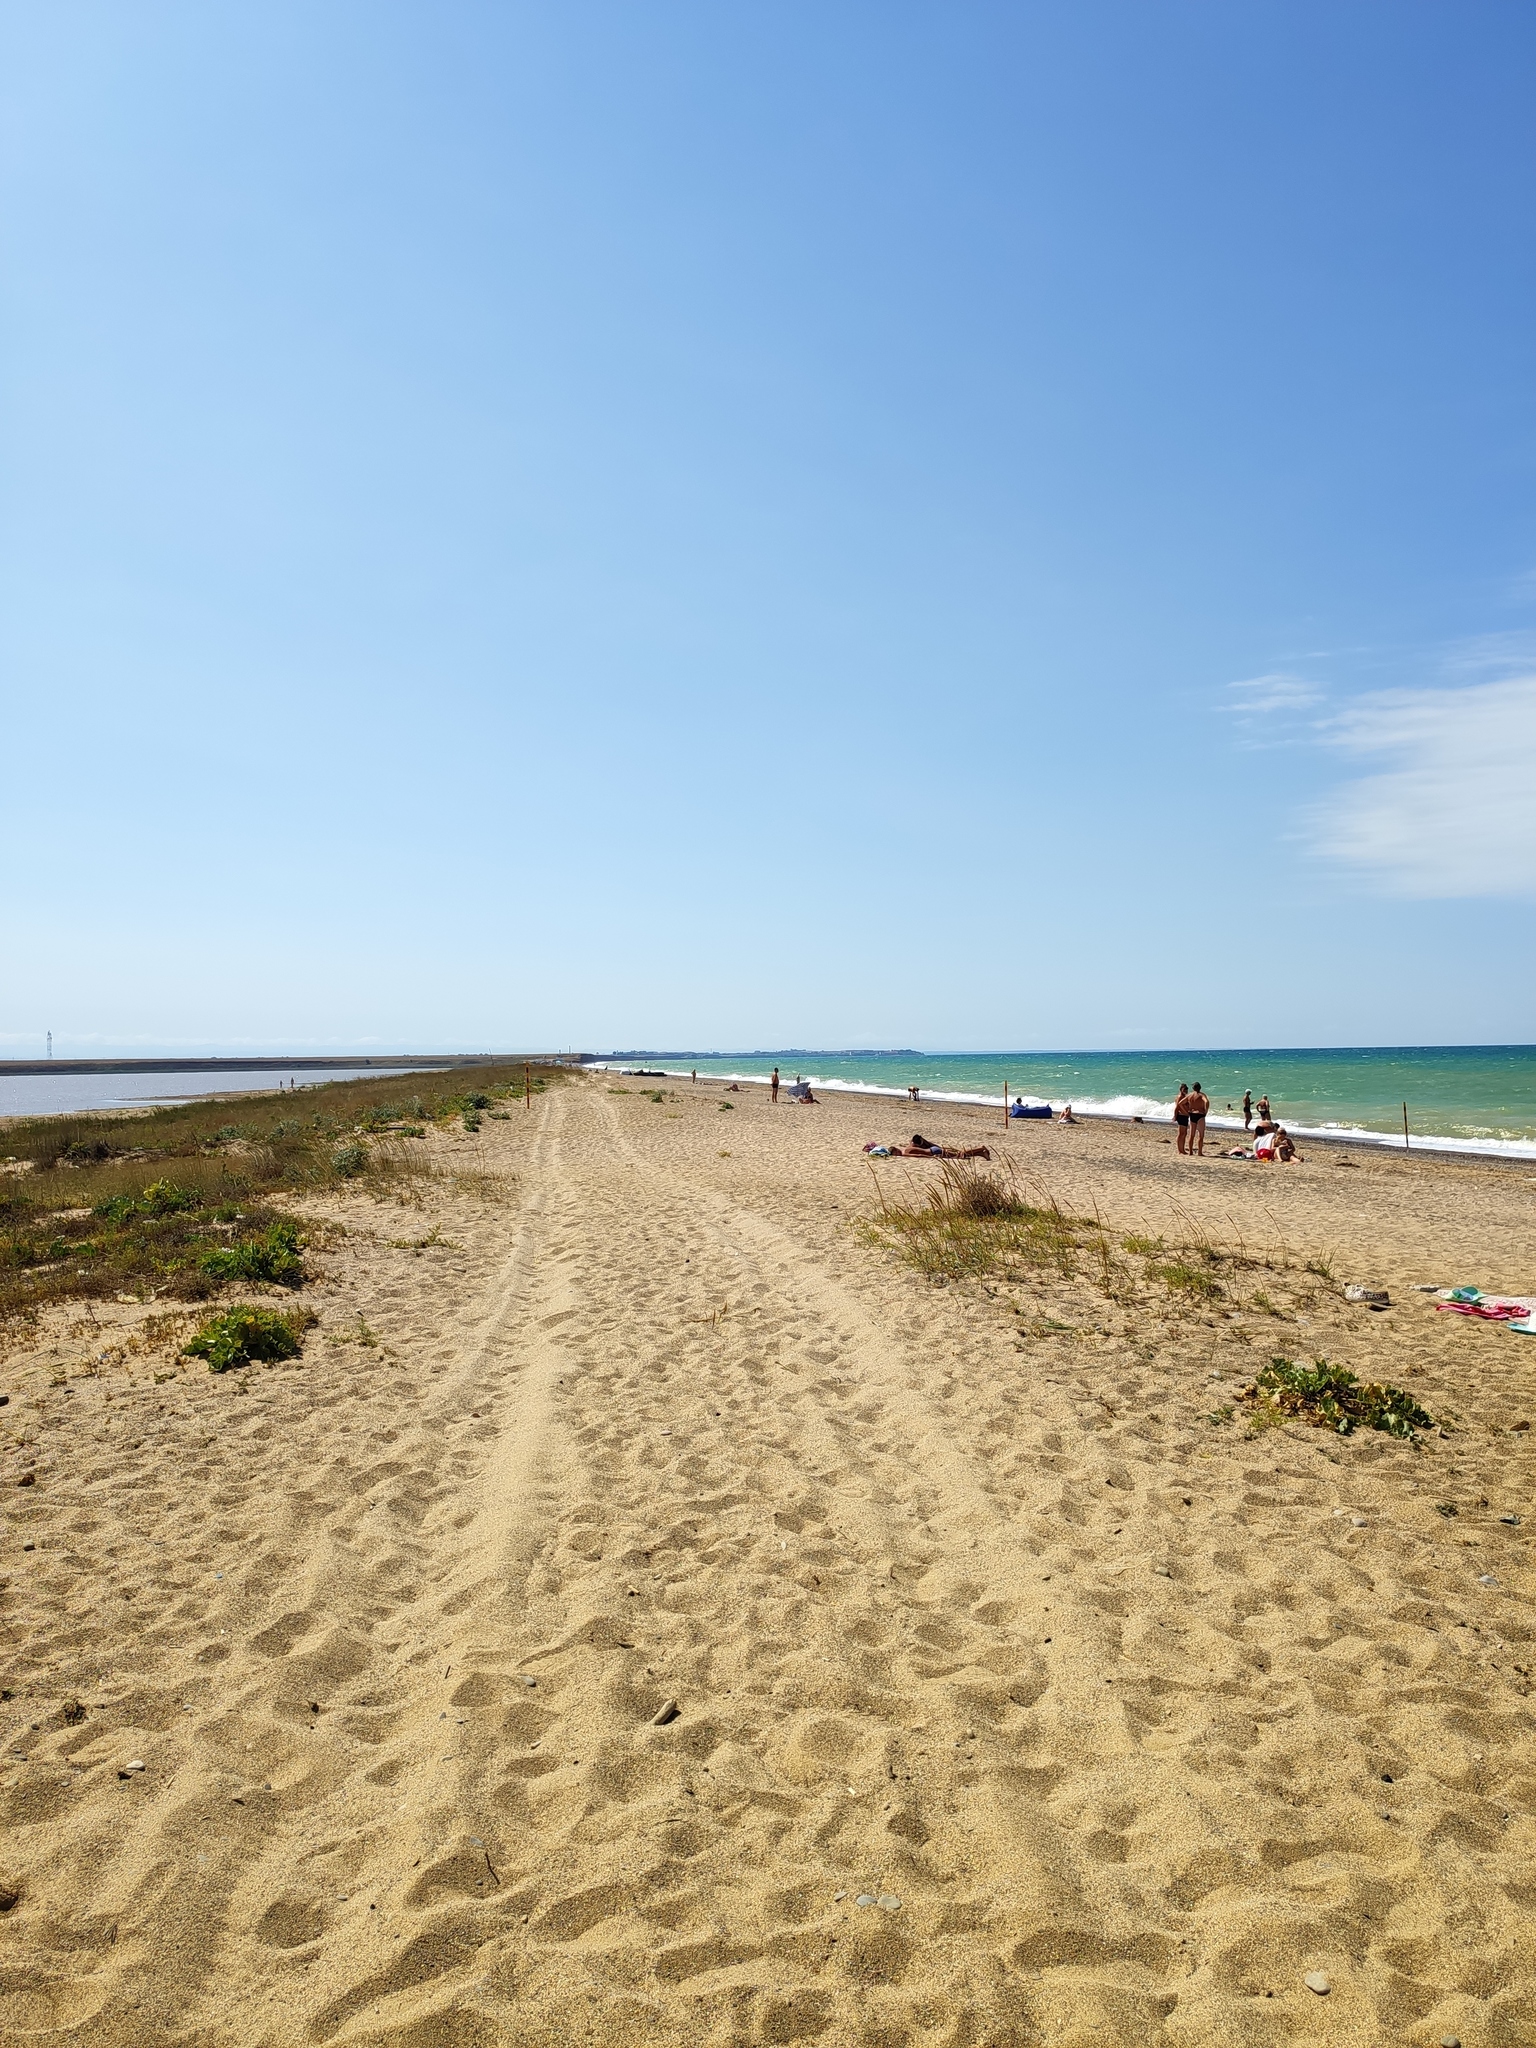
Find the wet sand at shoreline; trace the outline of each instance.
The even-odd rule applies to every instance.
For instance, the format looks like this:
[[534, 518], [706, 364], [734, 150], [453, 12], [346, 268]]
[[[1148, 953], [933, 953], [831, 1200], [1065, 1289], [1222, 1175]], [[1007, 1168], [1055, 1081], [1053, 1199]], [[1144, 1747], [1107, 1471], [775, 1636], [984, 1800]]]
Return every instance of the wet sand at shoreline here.
[[[1536, 1289], [1536, 1177], [1517, 1164], [1319, 1145], [1293, 1169], [1175, 1156], [1165, 1127], [1001, 1125], [999, 1112], [831, 1095], [815, 1107], [606, 1075], [578, 1077], [476, 1139], [433, 1135], [446, 1178], [409, 1206], [353, 1194], [300, 1208], [327, 1221], [304, 1360], [220, 1377], [182, 1363], [165, 1303], [53, 1315], [3, 1366], [4, 1725], [0, 2039], [93, 2044], [760, 2044], [1415, 2043], [1511, 2048], [1536, 2038], [1529, 1530], [1536, 1427], [1536, 1341], [1435, 1310], [1418, 1285]], [[1129, 1251], [1116, 1294], [1080, 1271], [934, 1285], [863, 1227], [936, 1170], [859, 1151], [913, 1130], [1005, 1155], [1030, 1194], [1148, 1239], [1246, 1248], [1208, 1302], [1180, 1301]], [[1451, 1431], [1414, 1446], [1294, 1426], [1250, 1436], [1238, 1390], [1277, 1352], [1405, 1384]], [[1344, 1303], [1346, 1280], [1390, 1288], [1386, 1315]]]

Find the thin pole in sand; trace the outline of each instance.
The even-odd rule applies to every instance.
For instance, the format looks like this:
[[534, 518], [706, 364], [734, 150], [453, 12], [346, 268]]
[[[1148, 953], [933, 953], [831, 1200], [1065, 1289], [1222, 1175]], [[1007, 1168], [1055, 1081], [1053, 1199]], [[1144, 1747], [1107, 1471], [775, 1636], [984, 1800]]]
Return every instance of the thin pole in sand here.
[[1003, 1117], [1003, 1129], [1006, 1135], [1008, 1129], [1008, 1100], [1009, 1088], [1005, 1080], [1002, 1099]]
[[1405, 1100], [1402, 1105], [1403, 1117], [1404, 1141], [1405, 1149], [1410, 1149], [1409, 1135], [1408, 1107]]
[[525, 1062], [525, 1110], [531, 1110], [531, 1069], [529, 1063]]

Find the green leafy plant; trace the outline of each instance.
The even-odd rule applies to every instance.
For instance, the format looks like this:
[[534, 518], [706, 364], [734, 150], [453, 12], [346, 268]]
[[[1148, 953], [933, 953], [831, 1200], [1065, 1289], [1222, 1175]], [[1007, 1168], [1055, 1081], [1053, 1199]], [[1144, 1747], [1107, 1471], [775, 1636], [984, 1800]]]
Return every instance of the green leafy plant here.
[[305, 1310], [286, 1314], [252, 1306], [240, 1306], [206, 1320], [183, 1348], [182, 1355], [206, 1358], [211, 1372], [219, 1373], [256, 1361], [278, 1361], [300, 1355], [304, 1331], [313, 1318]]
[[180, 1186], [167, 1179], [159, 1179], [147, 1186], [139, 1196], [125, 1194], [112, 1197], [96, 1205], [93, 1214], [113, 1222], [125, 1222], [137, 1217], [160, 1218], [197, 1209], [203, 1205], [203, 1196], [197, 1191]]
[[291, 1286], [301, 1285], [306, 1276], [301, 1251], [303, 1242], [296, 1225], [290, 1222], [276, 1222], [262, 1236], [203, 1252], [199, 1264], [203, 1274], [218, 1281], [241, 1280]]
[[1345, 1435], [1361, 1424], [1412, 1441], [1417, 1430], [1433, 1427], [1433, 1418], [1406, 1390], [1387, 1384], [1360, 1381], [1352, 1371], [1320, 1358], [1307, 1367], [1277, 1356], [1240, 1397], [1259, 1413], [1267, 1409], [1282, 1418], [1296, 1417]]
[[355, 1178], [367, 1169], [369, 1158], [367, 1148], [359, 1142], [353, 1141], [341, 1145], [332, 1153], [331, 1163], [334, 1171], [343, 1178]]

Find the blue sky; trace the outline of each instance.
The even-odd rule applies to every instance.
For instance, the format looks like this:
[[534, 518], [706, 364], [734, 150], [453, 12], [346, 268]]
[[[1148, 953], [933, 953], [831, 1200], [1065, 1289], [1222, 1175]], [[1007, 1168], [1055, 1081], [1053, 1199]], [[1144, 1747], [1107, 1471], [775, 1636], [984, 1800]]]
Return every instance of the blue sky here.
[[877, 1045], [963, 1048], [1528, 1040], [1536, 989], [1536, 243], [1535, 13], [1526, 5], [827, 5], [114, 4], [0, 7], [0, 658], [5, 766], [0, 822], [0, 1053], [228, 1048]]

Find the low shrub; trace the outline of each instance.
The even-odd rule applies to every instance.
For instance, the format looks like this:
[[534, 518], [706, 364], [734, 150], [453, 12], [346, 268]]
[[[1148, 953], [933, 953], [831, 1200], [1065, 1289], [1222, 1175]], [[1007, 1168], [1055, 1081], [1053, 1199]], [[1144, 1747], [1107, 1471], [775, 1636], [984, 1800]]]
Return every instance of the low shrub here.
[[251, 1362], [278, 1361], [300, 1355], [304, 1331], [315, 1318], [304, 1310], [285, 1314], [244, 1304], [206, 1320], [183, 1348], [182, 1355], [206, 1358], [211, 1372], [220, 1373]]
[[1433, 1419], [1409, 1393], [1393, 1385], [1361, 1381], [1348, 1369], [1318, 1358], [1311, 1366], [1300, 1366], [1287, 1358], [1275, 1357], [1240, 1398], [1254, 1407], [1256, 1419], [1297, 1418], [1347, 1435], [1360, 1423], [1411, 1441], [1418, 1429], [1433, 1427]]
[[306, 1277], [301, 1251], [303, 1242], [296, 1225], [290, 1222], [276, 1222], [261, 1236], [204, 1252], [199, 1261], [201, 1272], [218, 1281], [240, 1280], [290, 1286], [300, 1286]]
[[354, 1178], [365, 1171], [369, 1162], [368, 1150], [363, 1144], [353, 1141], [340, 1146], [333, 1152], [331, 1162], [334, 1171], [342, 1178]]
[[165, 1178], [147, 1185], [139, 1196], [117, 1195], [97, 1204], [92, 1213], [111, 1222], [122, 1223], [138, 1217], [158, 1218], [191, 1211], [203, 1206], [203, 1196], [197, 1191], [183, 1187]]

